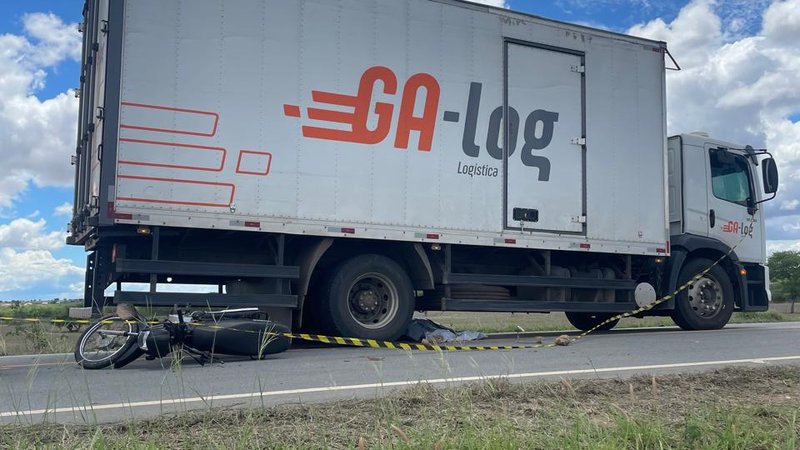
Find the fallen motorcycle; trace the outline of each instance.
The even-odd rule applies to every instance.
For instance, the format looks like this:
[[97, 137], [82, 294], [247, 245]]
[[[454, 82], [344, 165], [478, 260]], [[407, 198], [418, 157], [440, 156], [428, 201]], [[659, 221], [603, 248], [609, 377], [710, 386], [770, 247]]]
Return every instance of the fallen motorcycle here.
[[86, 329], [77, 342], [75, 353], [76, 362], [86, 369], [100, 369], [108, 367], [121, 368], [144, 355], [149, 360], [164, 357], [175, 351], [180, 351], [204, 365], [217, 354], [244, 356], [260, 359], [267, 355], [283, 352], [290, 347], [289, 329], [283, 325], [270, 321], [256, 308], [231, 309], [219, 311], [194, 312], [186, 316], [179, 310], [167, 320], [154, 324], [150, 323], [131, 305], [121, 304], [117, 306], [116, 314], [104, 317]]

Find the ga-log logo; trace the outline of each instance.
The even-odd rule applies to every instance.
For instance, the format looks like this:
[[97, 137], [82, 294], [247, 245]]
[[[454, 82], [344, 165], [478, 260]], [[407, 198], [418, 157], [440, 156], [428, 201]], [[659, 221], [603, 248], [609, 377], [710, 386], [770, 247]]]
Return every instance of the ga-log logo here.
[[[300, 127], [305, 138], [371, 145], [382, 143], [394, 132], [393, 148], [407, 151], [412, 131], [419, 133], [417, 151], [430, 152], [433, 147], [441, 94], [441, 85], [433, 75], [426, 73], [417, 73], [406, 79], [400, 93], [398, 76], [389, 67], [375, 66], [367, 69], [361, 76], [355, 95], [313, 90], [310, 97], [318, 106], [306, 107], [306, 117], [315, 123], [326, 122], [331, 126], [304, 124]], [[527, 115], [522, 130], [521, 162], [526, 166], [539, 168], [538, 181], [550, 181], [550, 160], [546, 157], [535, 153], [550, 146], [559, 116], [558, 112], [536, 109]], [[482, 97], [483, 83], [471, 82], [466, 98], [466, 114], [451, 110], [444, 110], [442, 117], [443, 122], [460, 123], [463, 115], [462, 150], [467, 157], [478, 158], [482, 147], [475, 142]], [[487, 131], [486, 151], [494, 159], [500, 161], [504, 158], [502, 144], [504, 107], [500, 105], [493, 110], [486, 125]], [[514, 107], [508, 107], [509, 120], [507, 141], [509, 159], [517, 149], [521, 122], [519, 113]], [[474, 176], [498, 176], [498, 168], [485, 165], [458, 162], [458, 173]], [[299, 105], [283, 104], [284, 116], [303, 119], [302, 109]], [[383, 101], [374, 101], [375, 91], [390, 97], [399, 95], [399, 106]], [[372, 113], [374, 126], [369, 125]]]

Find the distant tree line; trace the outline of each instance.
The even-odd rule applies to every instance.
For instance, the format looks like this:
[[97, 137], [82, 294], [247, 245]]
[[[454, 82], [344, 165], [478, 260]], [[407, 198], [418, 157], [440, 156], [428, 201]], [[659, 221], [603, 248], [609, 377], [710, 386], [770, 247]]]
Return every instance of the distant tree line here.
[[770, 285], [773, 301], [784, 302], [791, 302], [791, 313], [795, 313], [795, 304], [800, 294], [800, 251], [789, 250], [775, 252], [768, 258], [768, 263], [770, 274]]

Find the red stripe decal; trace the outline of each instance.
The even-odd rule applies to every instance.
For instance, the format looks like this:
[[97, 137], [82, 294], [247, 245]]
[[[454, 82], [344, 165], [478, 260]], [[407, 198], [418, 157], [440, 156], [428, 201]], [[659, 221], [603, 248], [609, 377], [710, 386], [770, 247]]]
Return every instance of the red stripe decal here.
[[223, 170], [227, 152], [226, 148], [218, 147], [214, 147], [166, 142], [135, 139], [127, 138], [119, 138], [120, 142], [124, 142], [136, 144], [182, 148], [205, 151], [221, 152], [221, 156], [218, 167], [207, 167], [195, 165], [191, 165], [171, 164], [141, 161], [127, 160], [119, 160], [120, 165], [121, 164], [158, 167], [183, 169], [205, 171], [219, 172]]
[[181, 113], [198, 116], [205, 116], [214, 120], [210, 131], [197, 131], [165, 128], [154, 126], [146, 126], [142, 124], [121, 123], [119, 128], [128, 129], [141, 130], [154, 132], [200, 136], [211, 137], [215, 136], [219, 122], [219, 114], [214, 112], [165, 106], [131, 102], [123, 101], [120, 106], [136, 109], [147, 109], [153, 111], [165, 111], [175, 113]]

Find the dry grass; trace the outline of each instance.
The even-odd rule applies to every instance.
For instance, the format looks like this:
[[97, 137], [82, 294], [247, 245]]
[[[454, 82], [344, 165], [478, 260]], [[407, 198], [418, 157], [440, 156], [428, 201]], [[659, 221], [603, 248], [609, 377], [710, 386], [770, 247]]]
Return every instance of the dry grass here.
[[48, 324], [32, 323], [0, 323], [0, 356], [10, 355], [64, 353], [73, 351], [80, 332], [70, 332], [65, 327]]
[[[15, 355], [29, 355], [73, 352], [80, 333], [85, 330], [86, 324], [73, 324], [74, 328], [70, 330], [64, 323], [52, 324], [49, 319], [67, 319], [69, 307], [82, 306], [82, 302], [75, 302], [45, 303], [37, 303], [33, 302], [19, 306], [6, 303], [0, 303], [0, 316], [18, 318], [33, 318], [42, 320], [38, 322], [0, 321], [0, 356]], [[168, 314], [169, 308], [142, 308], [142, 312], [148, 317]], [[107, 307], [103, 314], [108, 314], [114, 311], [113, 307]]]
[[724, 369], [701, 374], [635, 378], [628, 380], [578, 380], [515, 384], [503, 380], [442, 389], [423, 384], [393, 396], [372, 400], [349, 400], [317, 405], [298, 405], [253, 409], [216, 409], [114, 425], [0, 427], [0, 447], [5, 448], [242, 448], [434, 448], [555, 448], [642, 448], [796, 449], [800, 442], [800, 368], [765, 367], [756, 369]]
[[[458, 312], [430, 312], [426, 313], [418, 313], [417, 317], [426, 317], [449, 327], [460, 330], [476, 330], [486, 332], [507, 332], [528, 331], [535, 332], [567, 330], [573, 329], [563, 313], [537, 314], [513, 313], [480, 313]], [[789, 314], [789, 304], [772, 304], [769, 311], [757, 313], [736, 313], [732, 316], [731, 323], [748, 323], [794, 321], [800, 321], [800, 313]], [[675, 326], [674, 322], [668, 317], [647, 317], [642, 319], [634, 318], [627, 318], [620, 321], [618, 328], [655, 327]]]

